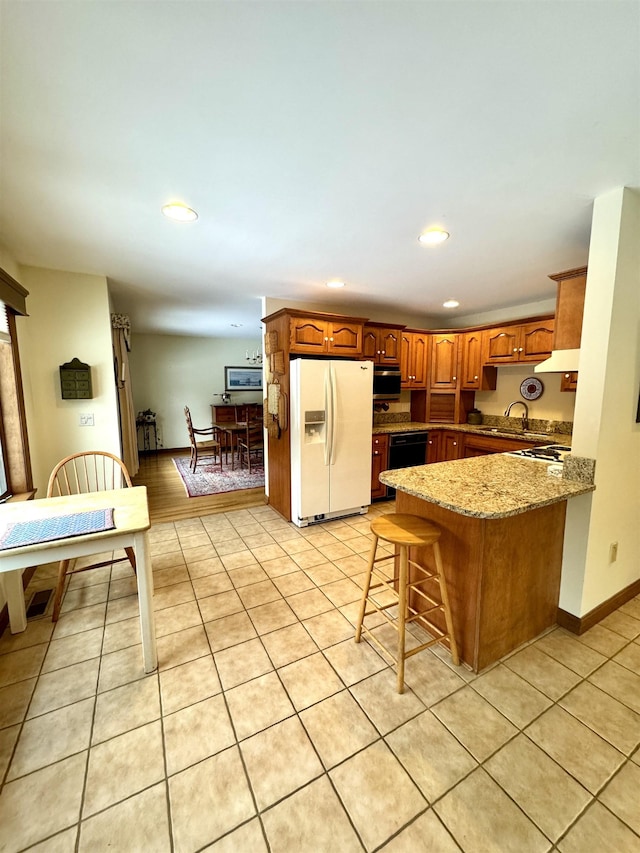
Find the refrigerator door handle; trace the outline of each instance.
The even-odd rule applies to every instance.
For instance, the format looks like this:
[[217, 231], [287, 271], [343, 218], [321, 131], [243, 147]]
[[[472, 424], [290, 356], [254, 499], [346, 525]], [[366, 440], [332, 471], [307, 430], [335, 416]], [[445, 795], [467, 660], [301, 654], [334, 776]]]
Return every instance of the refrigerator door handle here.
[[329, 464], [334, 466], [335, 434], [335, 422], [336, 424], [335, 414], [337, 402], [336, 393], [336, 381], [335, 372], [332, 365], [329, 370], [330, 380], [330, 405], [331, 409], [330, 428], [330, 443]]
[[326, 427], [324, 447], [324, 461], [325, 467], [329, 465], [331, 460], [333, 415], [332, 404], [331, 370], [330, 365], [326, 366], [324, 378], [324, 400], [326, 416]]

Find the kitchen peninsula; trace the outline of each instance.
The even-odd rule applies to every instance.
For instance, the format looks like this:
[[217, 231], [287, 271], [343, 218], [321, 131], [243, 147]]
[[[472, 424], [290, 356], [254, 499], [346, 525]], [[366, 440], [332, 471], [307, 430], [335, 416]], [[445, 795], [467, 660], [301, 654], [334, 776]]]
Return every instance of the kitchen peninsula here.
[[[595, 490], [591, 483], [565, 479], [547, 474], [547, 463], [502, 454], [498, 454], [382, 472], [380, 481], [396, 489], [396, 511], [420, 516], [438, 524], [443, 532], [440, 542], [460, 657], [477, 673], [523, 643], [529, 641], [556, 622], [561, 570], [566, 504], [567, 499]], [[412, 557], [429, 566], [431, 559], [429, 548]]]

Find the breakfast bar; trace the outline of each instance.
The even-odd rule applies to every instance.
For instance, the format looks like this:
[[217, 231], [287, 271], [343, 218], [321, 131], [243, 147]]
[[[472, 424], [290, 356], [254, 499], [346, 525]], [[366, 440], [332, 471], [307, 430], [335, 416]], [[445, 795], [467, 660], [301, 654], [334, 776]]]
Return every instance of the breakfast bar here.
[[[465, 663], [477, 673], [555, 623], [559, 596], [566, 503], [568, 499], [594, 490], [594, 484], [553, 476], [545, 463], [504, 453], [382, 472], [380, 481], [396, 489], [396, 512], [416, 515], [438, 524], [442, 531], [440, 542], [459, 653]], [[411, 558], [430, 567], [432, 558], [429, 549], [419, 549]]]

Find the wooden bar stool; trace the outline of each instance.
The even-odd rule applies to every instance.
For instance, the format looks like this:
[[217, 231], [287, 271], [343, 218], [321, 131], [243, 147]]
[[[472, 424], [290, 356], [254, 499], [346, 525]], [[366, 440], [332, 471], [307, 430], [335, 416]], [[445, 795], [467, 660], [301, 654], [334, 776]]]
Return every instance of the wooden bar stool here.
[[[440, 528], [434, 524], [415, 515], [393, 513], [378, 517], [370, 524], [374, 539], [370, 551], [368, 569], [359, 612], [355, 641], [360, 643], [362, 631], [384, 652], [392, 658], [397, 666], [397, 692], [404, 693], [404, 665], [407, 658], [436, 643], [448, 640], [454, 665], [459, 665], [459, 658], [454, 633], [448, 595], [439, 546]], [[380, 613], [398, 632], [396, 655], [382, 643], [364, 623], [364, 618], [374, 613]], [[436, 637], [406, 652], [405, 646], [405, 623], [420, 620]], [[432, 572], [409, 558], [409, 547], [432, 546], [436, 571]], [[398, 555], [398, 574], [390, 577], [375, 567], [383, 561], [395, 560]], [[396, 546], [396, 554], [376, 557], [379, 539]], [[445, 633], [428, 618], [434, 611], [443, 611], [447, 631]], [[437, 582], [440, 592], [440, 602], [422, 587], [429, 582]], [[424, 601], [424, 608], [417, 610], [409, 604], [411, 590]], [[419, 579], [411, 581], [409, 575], [409, 564], [420, 573]], [[397, 605], [399, 615], [394, 619], [387, 611]], [[374, 599], [386, 590], [385, 604]], [[378, 582], [372, 585], [373, 574]], [[368, 602], [374, 609], [366, 610]]]

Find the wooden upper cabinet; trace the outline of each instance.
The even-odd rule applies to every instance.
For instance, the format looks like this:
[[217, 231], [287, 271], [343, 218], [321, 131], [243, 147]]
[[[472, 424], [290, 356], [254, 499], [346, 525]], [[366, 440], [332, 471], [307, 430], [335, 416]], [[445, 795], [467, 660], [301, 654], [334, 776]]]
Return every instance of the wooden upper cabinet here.
[[402, 331], [400, 339], [400, 364], [402, 379], [402, 387], [409, 389], [426, 389], [427, 381], [428, 346], [429, 338], [427, 332], [411, 331]]
[[510, 363], [518, 361], [518, 327], [514, 326], [509, 326], [485, 330], [484, 334], [485, 338], [484, 342], [485, 362], [490, 364], [503, 363]]
[[482, 386], [483, 354], [482, 349], [482, 335], [480, 331], [462, 334], [460, 337], [460, 347], [461, 363], [460, 388], [467, 390], [480, 390]]
[[402, 327], [395, 328], [371, 323], [364, 326], [363, 341], [363, 358], [372, 360], [377, 364], [387, 364], [396, 366], [400, 363], [401, 355], [401, 339]]
[[326, 322], [318, 319], [292, 318], [290, 322], [290, 351], [302, 353], [305, 352], [314, 352], [323, 353], [326, 349], [327, 330], [326, 326]]
[[363, 323], [329, 320], [327, 323], [327, 352], [332, 355], [355, 356], [362, 356], [363, 332]]
[[553, 348], [554, 338], [554, 319], [544, 321], [529, 323], [519, 327], [521, 331], [521, 335], [519, 347], [519, 361], [524, 361], [539, 362], [549, 357]]
[[553, 347], [554, 329], [554, 320], [552, 318], [542, 320], [484, 330], [484, 364], [516, 363], [521, 362], [539, 362], [549, 357]]
[[292, 315], [289, 319], [290, 338], [289, 349], [291, 353], [314, 353], [320, 355], [336, 355], [354, 357], [361, 357], [362, 353], [364, 320], [349, 318], [342, 318], [332, 315], [322, 315], [312, 316]]
[[556, 307], [554, 349], [580, 349], [586, 285], [587, 267], [582, 267], [549, 276], [558, 285]]
[[456, 390], [458, 383], [458, 352], [460, 335], [448, 333], [431, 335], [431, 361], [429, 375], [429, 389], [434, 390]]

